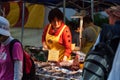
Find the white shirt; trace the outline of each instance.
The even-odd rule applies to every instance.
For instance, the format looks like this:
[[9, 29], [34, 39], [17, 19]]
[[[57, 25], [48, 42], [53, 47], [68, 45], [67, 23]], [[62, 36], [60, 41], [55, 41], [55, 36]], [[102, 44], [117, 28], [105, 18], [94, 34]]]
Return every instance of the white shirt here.
[[116, 52], [115, 55], [113, 63], [112, 68], [107, 80], [120, 80], [120, 70], [119, 72], [120, 68], [120, 41]]

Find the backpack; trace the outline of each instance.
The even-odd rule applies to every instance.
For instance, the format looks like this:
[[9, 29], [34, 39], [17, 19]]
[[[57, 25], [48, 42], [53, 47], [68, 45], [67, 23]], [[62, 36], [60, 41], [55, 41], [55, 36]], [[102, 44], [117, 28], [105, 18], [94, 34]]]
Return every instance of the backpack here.
[[[23, 49], [23, 77], [22, 77], [22, 80], [35, 80], [35, 65], [34, 62], [30, 56], [29, 53], [26, 52], [26, 51], [24, 51], [24, 49]], [[10, 42], [10, 46], [9, 47], [11, 48], [9, 50], [10, 51], [10, 55], [12, 60], [12, 49], [13, 49], [13, 46], [15, 42], [19, 42], [21, 45], [22, 46], [21, 42], [18, 40], [17, 39], [14, 39]], [[22, 48], [24, 48], [22, 47]]]
[[[100, 40], [100, 41], [95, 47], [95, 49], [91, 50], [86, 56], [84, 64], [83, 73], [82, 71], [83, 80], [107, 80], [107, 78], [109, 74], [112, 67], [112, 65], [114, 57], [118, 44], [120, 38], [112, 33], [112, 28], [107, 31], [105, 29], [101, 32], [102, 40]], [[108, 33], [103, 33], [106, 31]]]

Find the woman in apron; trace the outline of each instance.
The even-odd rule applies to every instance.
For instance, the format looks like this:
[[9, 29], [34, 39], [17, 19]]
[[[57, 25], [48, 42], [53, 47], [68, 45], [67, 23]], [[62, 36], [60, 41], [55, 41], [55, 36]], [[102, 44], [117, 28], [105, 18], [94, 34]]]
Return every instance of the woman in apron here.
[[48, 19], [50, 23], [46, 26], [43, 32], [42, 39], [42, 44], [44, 49], [53, 50], [59, 51], [59, 60], [57, 61], [65, 61], [69, 59], [70, 58], [71, 50], [72, 52], [71, 48], [72, 38], [70, 30], [68, 26], [64, 24], [63, 19], [63, 14], [59, 9], [55, 8], [53, 9], [49, 12]]

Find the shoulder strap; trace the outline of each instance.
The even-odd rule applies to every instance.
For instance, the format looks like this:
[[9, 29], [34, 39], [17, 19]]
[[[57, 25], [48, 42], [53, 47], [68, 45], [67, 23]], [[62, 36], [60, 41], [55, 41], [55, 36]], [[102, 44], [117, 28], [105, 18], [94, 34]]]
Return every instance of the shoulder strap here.
[[92, 27], [88, 27], [91, 28], [96, 34], [97, 36], [97, 31], [93, 28], [95, 27], [90, 26]]
[[10, 42], [9, 47], [9, 48], [11, 59], [13, 59], [12, 56], [13, 45], [17, 42], [19, 42], [21, 44], [19, 40], [15, 39], [14, 39]]
[[96, 36], [97, 37], [100, 31], [100, 28], [97, 26], [96, 25], [97, 29], [97, 30], [93, 27], [91, 26], [90, 28], [95, 32]]
[[66, 26], [67, 25], [64, 25], [59, 34], [58, 37], [59, 38]]
[[100, 34], [100, 42], [105, 42], [109, 40], [113, 37], [112, 30], [112, 26], [108, 24], [104, 24], [102, 30]]

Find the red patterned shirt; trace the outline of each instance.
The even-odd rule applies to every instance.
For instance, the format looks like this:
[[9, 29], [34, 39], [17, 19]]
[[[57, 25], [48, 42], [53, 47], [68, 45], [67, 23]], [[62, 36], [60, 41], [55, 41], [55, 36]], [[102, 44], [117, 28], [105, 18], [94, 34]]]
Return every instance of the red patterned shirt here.
[[[65, 51], [64, 55], [66, 56], [70, 56], [72, 49], [71, 51], [72, 38], [70, 30], [68, 26], [66, 27], [65, 28], [62, 33], [59, 40], [59, 43], [65, 47]], [[58, 36], [59, 34], [59, 33], [65, 24], [63, 22], [62, 24], [55, 32], [54, 30], [51, 26], [49, 33], [51, 35]], [[43, 33], [42, 38], [42, 42], [45, 42], [45, 38], [47, 30], [49, 25], [47, 25], [44, 30]]]

